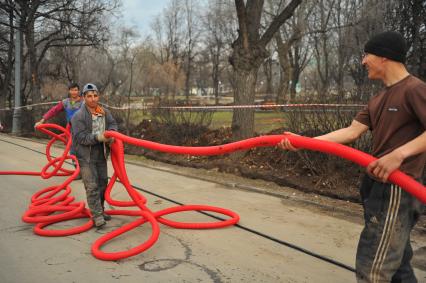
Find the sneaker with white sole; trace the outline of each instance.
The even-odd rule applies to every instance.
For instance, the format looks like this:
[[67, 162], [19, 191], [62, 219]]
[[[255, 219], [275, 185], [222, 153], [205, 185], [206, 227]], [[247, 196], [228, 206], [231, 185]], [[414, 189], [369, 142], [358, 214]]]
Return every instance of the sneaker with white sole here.
[[104, 219], [103, 215], [101, 215], [93, 218], [94, 224], [96, 228], [99, 228], [105, 225], [106, 223], [105, 219]]

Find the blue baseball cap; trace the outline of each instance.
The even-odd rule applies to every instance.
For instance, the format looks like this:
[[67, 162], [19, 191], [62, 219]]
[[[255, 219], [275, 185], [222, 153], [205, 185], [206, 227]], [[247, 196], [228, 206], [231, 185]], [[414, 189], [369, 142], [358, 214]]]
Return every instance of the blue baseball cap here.
[[89, 83], [85, 85], [82, 92], [83, 96], [86, 92], [91, 91], [95, 91], [99, 93], [98, 89], [97, 89], [96, 85], [92, 84], [93, 83]]

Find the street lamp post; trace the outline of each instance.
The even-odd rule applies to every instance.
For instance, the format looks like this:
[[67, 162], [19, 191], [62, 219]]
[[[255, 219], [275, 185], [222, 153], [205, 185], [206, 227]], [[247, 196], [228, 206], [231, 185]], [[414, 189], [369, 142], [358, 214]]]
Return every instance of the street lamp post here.
[[[22, 36], [20, 28], [20, 17], [19, 13], [16, 13], [15, 24], [15, 65], [15, 90], [14, 107], [12, 127], [12, 134], [19, 135], [21, 132], [21, 85], [21, 36]], [[15, 2], [17, 6], [17, 10], [19, 11], [19, 4]]]

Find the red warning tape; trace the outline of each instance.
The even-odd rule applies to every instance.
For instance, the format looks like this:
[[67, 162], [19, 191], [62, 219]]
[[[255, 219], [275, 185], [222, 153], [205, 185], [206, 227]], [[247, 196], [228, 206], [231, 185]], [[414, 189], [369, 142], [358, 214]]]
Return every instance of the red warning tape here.
[[[198, 110], [207, 109], [239, 109], [258, 108], [263, 109], [286, 108], [319, 108], [317, 107], [326, 108], [361, 108], [367, 106], [362, 104], [279, 104], [271, 103], [273, 104], [245, 105], [196, 105], [174, 106], [143, 105], [138, 105], [118, 107], [102, 103], [101, 103], [104, 107], [119, 110], [125, 110], [129, 109], [138, 110], [161, 109], [183, 110], [190, 109]], [[25, 108], [30, 109], [36, 106], [51, 105], [59, 103], [56, 101], [54, 102], [49, 102], [33, 104], [12, 108], [6, 108], [0, 109], [0, 111], [8, 111], [16, 109], [23, 109]]]

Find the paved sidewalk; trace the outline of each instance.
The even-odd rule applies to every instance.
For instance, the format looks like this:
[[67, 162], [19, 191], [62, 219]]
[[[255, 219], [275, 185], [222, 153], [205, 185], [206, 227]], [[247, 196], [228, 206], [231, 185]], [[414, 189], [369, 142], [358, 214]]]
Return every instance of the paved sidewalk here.
[[[9, 176], [0, 176], [0, 198], [2, 202], [0, 209], [0, 238], [0, 282], [105, 282], [310, 282], [355, 282], [354, 273], [237, 227], [209, 230], [182, 230], [160, 225], [160, 238], [154, 246], [142, 254], [115, 262], [104, 262], [93, 257], [90, 252], [91, 244], [103, 234], [125, 224], [129, 218], [122, 216], [114, 217], [103, 231], [92, 230], [78, 235], [54, 238], [40, 237], [32, 233], [32, 226], [19, 220], [29, 203], [32, 194], [41, 189], [59, 183], [61, 178], [43, 180], [39, 177]], [[234, 189], [217, 184], [144, 167], [128, 164], [127, 169], [131, 182], [136, 186], [184, 204], [203, 204], [232, 209], [241, 216], [241, 225], [330, 258], [350, 266], [354, 265], [356, 245], [361, 228], [358, 224], [322, 214], [291, 201], [268, 195]], [[0, 170], [19, 170], [38, 171], [47, 161], [43, 155], [4, 141], [4, 140], [44, 152], [44, 144], [0, 135]], [[150, 227], [146, 225], [120, 237], [103, 248], [108, 251], [123, 250], [140, 244], [148, 238], [151, 232]], [[195, 212], [186, 212], [173, 215], [166, 218], [181, 221], [217, 221], [212, 218]], [[148, 207], [154, 211], [176, 205], [159, 197], [143, 193], [148, 199]], [[81, 180], [71, 184], [76, 201], [85, 200], [85, 195]], [[117, 184], [113, 192], [113, 198], [124, 199], [127, 195], [123, 187]], [[416, 270], [419, 282], [426, 282], [426, 272]], [[82, 222], [80, 219], [55, 225], [59, 228]], [[415, 244], [426, 247], [426, 240]]]

